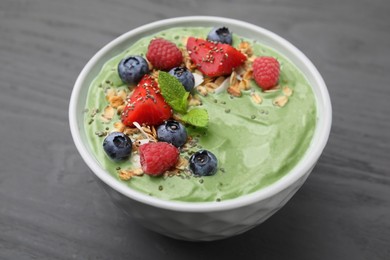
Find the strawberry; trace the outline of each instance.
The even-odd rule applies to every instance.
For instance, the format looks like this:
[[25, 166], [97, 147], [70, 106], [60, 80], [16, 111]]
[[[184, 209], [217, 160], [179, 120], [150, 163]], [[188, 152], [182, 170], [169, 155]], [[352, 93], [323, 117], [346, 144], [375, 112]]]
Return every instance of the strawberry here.
[[144, 144], [139, 147], [140, 162], [142, 167], [143, 172], [149, 175], [157, 176], [162, 174], [175, 166], [179, 158], [179, 151], [176, 147], [171, 144], [164, 142], [159, 142], [155, 143], [148, 143]]
[[149, 61], [155, 68], [161, 70], [168, 71], [173, 68], [180, 66], [183, 61], [183, 57], [180, 50], [174, 43], [169, 41], [162, 38], [157, 38], [152, 40], [149, 44], [146, 56]]
[[172, 116], [172, 112], [171, 108], [165, 101], [163, 97], [160, 93], [160, 90], [156, 81], [149, 75], [144, 75], [143, 77], [134, 90], [133, 94], [131, 96], [127, 101], [127, 103], [121, 115], [121, 119], [124, 125], [131, 127], [134, 127], [133, 123], [137, 122], [142, 125], [142, 124], [151, 125], [157, 125], [161, 124]]
[[231, 74], [233, 69], [239, 66], [244, 63], [246, 59], [245, 55], [230, 45], [217, 42], [208, 41], [200, 38], [189, 37], [187, 43], [186, 47], [192, 61], [205, 76], [213, 77]]
[[270, 89], [278, 84], [280, 72], [280, 65], [278, 61], [274, 58], [272, 57], [263, 56], [255, 59], [252, 66], [253, 68], [253, 77], [258, 85], [258, 86], [264, 90], [266, 90]]

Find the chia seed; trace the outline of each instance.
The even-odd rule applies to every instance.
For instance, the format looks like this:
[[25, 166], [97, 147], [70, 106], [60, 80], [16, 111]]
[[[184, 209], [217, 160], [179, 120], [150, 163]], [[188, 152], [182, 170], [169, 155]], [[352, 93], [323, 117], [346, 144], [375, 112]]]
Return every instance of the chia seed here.
[[95, 134], [99, 137], [103, 137], [107, 135], [107, 132], [103, 131], [96, 131]]
[[91, 111], [91, 117], [93, 117], [98, 113], [100, 112], [98, 108], [94, 109]]
[[161, 185], [157, 188], [161, 191], [163, 190], [163, 186]]
[[227, 113], [230, 113], [232, 111], [229, 109], [225, 109], [226, 114]]

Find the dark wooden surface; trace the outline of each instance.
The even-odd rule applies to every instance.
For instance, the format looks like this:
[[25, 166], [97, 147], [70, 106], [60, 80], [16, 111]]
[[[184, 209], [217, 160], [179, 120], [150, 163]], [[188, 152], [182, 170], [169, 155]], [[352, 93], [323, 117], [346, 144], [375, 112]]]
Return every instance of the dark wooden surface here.
[[[314, 0], [223, 1], [113, 0], [101, 1], [57, 0], [0, 0], [0, 164], [0, 259], [300, 259], [390, 259], [390, 51], [390, 2], [386, 0], [336, 0], [326, 1]], [[265, 223], [240, 236], [212, 243], [191, 243], [172, 240], [145, 230], [124, 216], [111, 202], [97, 184], [73, 145], [68, 125], [68, 104], [74, 81], [89, 58], [105, 44], [121, 34], [136, 27], [159, 19], [187, 15], [215, 15], [239, 19], [259, 25], [273, 31], [292, 42], [310, 58], [322, 74], [328, 86], [333, 103], [334, 121], [329, 142], [316, 168], [303, 187], [285, 207]]]

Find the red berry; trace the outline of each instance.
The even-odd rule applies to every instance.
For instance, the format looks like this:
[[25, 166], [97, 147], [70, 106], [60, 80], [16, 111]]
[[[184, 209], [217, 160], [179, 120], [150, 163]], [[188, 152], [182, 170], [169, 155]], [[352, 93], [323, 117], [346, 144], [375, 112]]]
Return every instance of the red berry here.
[[239, 66], [245, 62], [246, 56], [242, 53], [230, 45], [217, 42], [208, 41], [200, 38], [189, 37], [187, 43], [186, 47], [191, 59], [193, 62], [203, 74], [210, 77], [214, 77], [224, 75], [228, 75], [232, 73], [233, 69]]
[[122, 113], [121, 118], [123, 124], [130, 127], [134, 127], [133, 123], [136, 122], [140, 124], [153, 125], [159, 125], [172, 116], [172, 110], [170, 106], [166, 103], [163, 97], [160, 92], [157, 82], [149, 75], [144, 75], [143, 77], [134, 90], [133, 94], [131, 96], [128, 100], [126, 105]]
[[146, 55], [147, 59], [149, 60], [156, 69], [167, 71], [173, 68], [181, 65], [183, 61], [183, 57], [181, 52], [179, 48], [173, 43], [169, 41], [162, 38], [157, 38], [150, 41]]
[[140, 161], [142, 168], [143, 172], [149, 175], [157, 176], [162, 174], [175, 166], [179, 158], [179, 151], [176, 147], [171, 144], [164, 142], [159, 142], [155, 143], [150, 143], [144, 144], [139, 147]]
[[280, 65], [278, 61], [274, 58], [272, 57], [263, 56], [255, 59], [252, 66], [253, 66], [253, 76], [258, 86], [264, 90], [266, 90], [270, 89], [278, 84], [280, 72]]

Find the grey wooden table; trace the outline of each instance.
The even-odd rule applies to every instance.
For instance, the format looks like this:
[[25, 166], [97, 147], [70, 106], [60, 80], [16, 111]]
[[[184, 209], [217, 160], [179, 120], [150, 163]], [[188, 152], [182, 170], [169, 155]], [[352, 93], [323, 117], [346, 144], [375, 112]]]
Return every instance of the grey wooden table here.
[[[112, 0], [108, 1], [78, 0], [0, 0], [0, 164], [0, 259], [300, 259], [390, 259], [390, 35], [390, 2], [385, 0], [332, 0], [328, 1], [312, 0], [224, 1]], [[187, 15], [214, 15], [239, 19], [259, 25], [273, 31], [292, 42], [310, 58], [322, 74], [330, 91], [334, 112], [334, 122], [329, 142], [314, 172], [296, 195], [284, 208], [263, 224], [240, 236], [212, 243], [192, 243], [176, 241], [145, 230], [126, 217], [111, 202], [97, 184], [76, 150], [70, 135], [67, 112], [70, 94], [76, 77], [89, 58], [105, 44], [121, 34], [136, 27], [159, 19]]]

